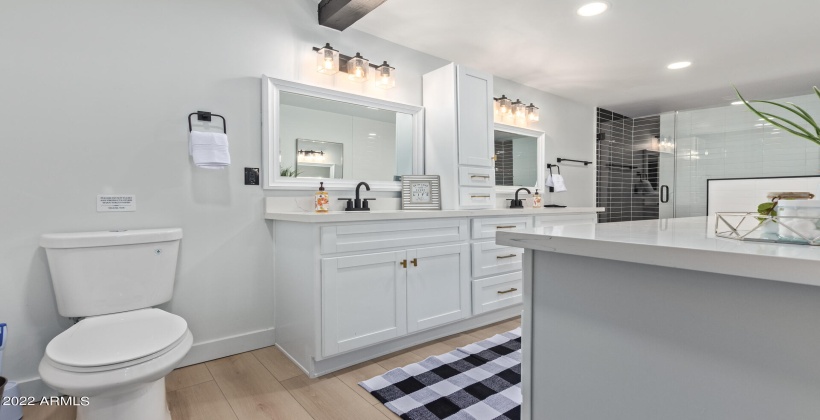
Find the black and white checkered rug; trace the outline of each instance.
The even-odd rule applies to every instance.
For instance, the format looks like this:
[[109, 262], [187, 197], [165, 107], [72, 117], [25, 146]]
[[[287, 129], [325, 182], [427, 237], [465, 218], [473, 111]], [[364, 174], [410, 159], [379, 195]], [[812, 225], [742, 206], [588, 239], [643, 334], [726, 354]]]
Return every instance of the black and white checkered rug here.
[[462, 420], [505, 420], [520, 419], [520, 408], [522, 397], [520, 385], [521, 377], [521, 330], [516, 329], [461, 348], [440, 356], [432, 356], [420, 362], [392, 370], [384, 374], [359, 383], [365, 389], [401, 418], [409, 420], [457, 419]]

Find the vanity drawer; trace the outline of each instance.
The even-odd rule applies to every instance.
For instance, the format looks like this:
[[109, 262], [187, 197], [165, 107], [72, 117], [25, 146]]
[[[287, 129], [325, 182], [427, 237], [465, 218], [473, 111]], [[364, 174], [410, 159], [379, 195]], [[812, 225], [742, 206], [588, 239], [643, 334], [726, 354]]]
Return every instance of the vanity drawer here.
[[522, 302], [522, 271], [516, 272], [474, 281], [472, 282], [473, 312], [474, 315], [481, 313], [514, 305]]
[[461, 167], [459, 169], [459, 183], [461, 186], [482, 187], [494, 187], [494, 183], [493, 174], [494, 168]]
[[561, 215], [551, 215], [535, 216], [535, 227], [545, 227], [562, 225], [585, 224], [590, 223], [592, 224], [597, 223], [597, 214], [593, 213], [589, 214]]
[[527, 228], [532, 227], [532, 217], [526, 216], [519, 216], [515, 217], [483, 218], [478, 218], [472, 219], [472, 239], [491, 238], [495, 238], [497, 231]]
[[459, 196], [460, 207], [466, 209], [480, 209], [495, 208], [495, 189], [491, 187], [461, 187], [459, 190]]
[[321, 228], [321, 242], [320, 249], [323, 254], [386, 249], [393, 248], [411, 247], [442, 243], [462, 241], [468, 239], [469, 235], [468, 231], [469, 227], [466, 219], [430, 219], [432, 220], [393, 221], [387, 222], [332, 226], [325, 226]]
[[480, 277], [520, 270], [522, 269], [523, 248], [511, 247], [496, 244], [493, 242], [472, 243], [472, 273], [473, 277]]

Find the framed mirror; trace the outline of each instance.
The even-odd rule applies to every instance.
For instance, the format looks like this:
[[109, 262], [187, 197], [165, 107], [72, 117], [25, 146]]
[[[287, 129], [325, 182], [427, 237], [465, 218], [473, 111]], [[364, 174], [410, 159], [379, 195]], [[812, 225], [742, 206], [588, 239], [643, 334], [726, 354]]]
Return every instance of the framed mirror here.
[[327, 189], [353, 189], [360, 181], [366, 181], [375, 191], [399, 191], [401, 175], [421, 174], [423, 170], [423, 108], [304, 84], [263, 77], [263, 149], [264, 157], [263, 186], [267, 189], [316, 189], [321, 180]]
[[543, 193], [545, 176], [544, 169], [545, 165], [544, 154], [545, 133], [541, 131], [497, 123], [494, 126], [495, 180], [497, 192], [513, 192], [519, 188], [524, 187], [529, 188], [534, 193], [535, 187]]

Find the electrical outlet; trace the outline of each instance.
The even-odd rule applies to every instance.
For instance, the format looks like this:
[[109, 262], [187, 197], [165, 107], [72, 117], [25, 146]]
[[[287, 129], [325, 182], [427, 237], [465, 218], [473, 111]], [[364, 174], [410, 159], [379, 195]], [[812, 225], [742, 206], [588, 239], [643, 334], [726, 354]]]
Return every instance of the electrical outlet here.
[[259, 185], [259, 180], [260, 176], [259, 172], [259, 168], [250, 168], [246, 167], [244, 172], [245, 178], [245, 185]]

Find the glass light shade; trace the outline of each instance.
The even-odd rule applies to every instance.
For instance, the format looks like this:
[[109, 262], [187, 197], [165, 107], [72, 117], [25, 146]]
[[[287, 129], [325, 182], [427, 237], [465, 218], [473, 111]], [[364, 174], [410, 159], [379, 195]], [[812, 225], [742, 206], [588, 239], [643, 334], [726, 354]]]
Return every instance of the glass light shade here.
[[360, 53], [357, 53], [356, 56], [350, 59], [347, 64], [347, 68], [348, 78], [353, 81], [360, 82], [365, 82], [368, 78], [369, 65], [369, 61], [360, 55]]
[[540, 117], [539, 112], [539, 108], [535, 106], [535, 105], [531, 103], [530, 105], [526, 107], [526, 109], [527, 119], [532, 122], [534, 122], [539, 121]]
[[523, 102], [519, 101], [521, 100], [516, 100], [516, 101], [512, 103], [512, 111], [516, 119], [523, 118], [525, 117], [526, 113], [526, 107]]
[[497, 100], [498, 105], [499, 109], [499, 112], [502, 116], [507, 114], [511, 114], [512, 112], [512, 103], [505, 95], [501, 95], [503, 96]]
[[379, 65], [376, 69], [376, 85], [381, 88], [386, 89], [394, 88], [396, 83], [395, 76], [396, 69], [388, 65], [388, 64], [385, 60], [382, 65]]
[[325, 46], [317, 51], [317, 72], [330, 75], [339, 72], [339, 52], [331, 47], [328, 42]]

